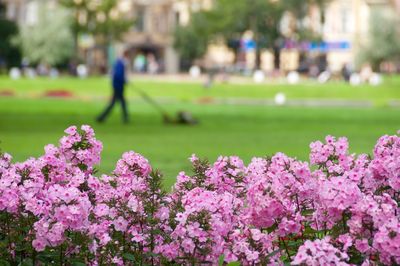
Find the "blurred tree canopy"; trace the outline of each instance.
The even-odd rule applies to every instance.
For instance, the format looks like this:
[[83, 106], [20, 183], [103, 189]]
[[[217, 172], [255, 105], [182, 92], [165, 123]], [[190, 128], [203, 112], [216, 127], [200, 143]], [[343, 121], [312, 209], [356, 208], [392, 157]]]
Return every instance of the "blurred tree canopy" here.
[[208, 14], [214, 26], [211, 30], [213, 35], [217, 37], [222, 37], [226, 43], [234, 44], [233, 41], [238, 39], [246, 30], [251, 30], [253, 34], [253, 39], [256, 44], [256, 60], [255, 65], [258, 69], [260, 65], [260, 59], [261, 49], [264, 48], [271, 47], [274, 41], [279, 35], [278, 26], [282, 13], [281, 5], [277, 1], [254, 0], [239, 1], [219, 0], [215, 2], [215, 6]]
[[393, 62], [400, 59], [400, 19], [393, 13], [388, 14], [378, 10], [373, 12], [370, 21], [369, 38], [369, 42], [362, 47], [357, 59], [358, 66], [364, 63], [370, 63], [375, 70], [378, 70], [381, 63], [385, 61], [389, 61]]
[[5, 13], [5, 9], [4, 5], [0, 3], [0, 34], [1, 38], [0, 43], [0, 71], [2, 67], [7, 67], [18, 66], [20, 62], [21, 56], [18, 47], [12, 44], [12, 40], [18, 33], [18, 27], [16, 23], [12, 21], [6, 19], [4, 13]]
[[184, 64], [190, 65], [192, 61], [203, 56], [206, 52], [210, 39], [210, 28], [209, 22], [205, 13], [203, 12], [199, 12], [193, 14], [191, 23], [186, 26], [178, 26], [175, 30], [174, 47], [178, 52]]
[[27, 58], [33, 63], [43, 62], [52, 65], [56, 65], [71, 57], [73, 53], [73, 41], [70, 26], [70, 20], [68, 12], [66, 10], [55, 7], [50, 9], [44, 1], [38, 1], [39, 6], [37, 20], [33, 25], [25, 25], [21, 27], [19, 35], [15, 40], [15, 41], [22, 49], [23, 56]]
[[100, 42], [105, 45], [108, 45], [114, 41], [120, 39], [123, 33], [125, 33], [133, 24], [133, 20], [125, 17], [118, 8], [118, 0], [59, 0], [60, 3], [71, 10], [73, 15], [73, 20], [72, 27], [76, 43], [79, 34], [84, 33], [93, 35], [96, 39], [96, 41]]
[[215, 0], [212, 10], [205, 10], [195, 13], [189, 25], [185, 26], [180, 26], [175, 33], [176, 40], [174, 45], [186, 60], [193, 60], [204, 55], [207, 49], [207, 43], [214, 41], [222, 41], [231, 48], [237, 52], [240, 47], [239, 41], [243, 34], [248, 30], [252, 31], [254, 40], [256, 44], [256, 59], [255, 66], [259, 69], [260, 61], [261, 49], [273, 47], [281, 36], [279, 29], [282, 16], [287, 11], [294, 15], [297, 21], [297, 25], [296, 30], [300, 39], [317, 39], [319, 36], [310, 33], [307, 28], [302, 26], [302, 21], [308, 14], [310, 5], [317, 5], [322, 12], [321, 19], [321, 23], [324, 24], [324, 11], [326, 4], [331, 0], [243, 0], [239, 1], [225, 0]]
[[322, 27], [325, 22], [325, 12], [327, 4], [332, 0], [280, 0], [281, 5], [283, 10], [290, 12], [294, 16], [296, 20], [296, 27], [295, 29], [296, 33], [296, 37], [298, 40], [315, 41], [321, 41], [322, 36], [317, 32], [313, 32], [304, 21], [308, 14], [311, 6], [316, 6], [320, 11], [320, 23]]
[[247, 30], [251, 30], [254, 34], [254, 39], [258, 45], [256, 48], [258, 55], [261, 48], [268, 46], [268, 40], [274, 40], [278, 35], [278, 29], [277, 25], [281, 12], [278, 4], [269, 1], [261, 0], [248, 0], [242, 1], [220, 0], [216, 0], [212, 9], [198, 12], [192, 15], [192, 19], [189, 25], [178, 27], [175, 33], [175, 46], [186, 60], [193, 60], [204, 55], [207, 49], [207, 44], [211, 41], [222, 41], [231, 48], [236, 50], [239, 49], [238, 41], [243, 33]]

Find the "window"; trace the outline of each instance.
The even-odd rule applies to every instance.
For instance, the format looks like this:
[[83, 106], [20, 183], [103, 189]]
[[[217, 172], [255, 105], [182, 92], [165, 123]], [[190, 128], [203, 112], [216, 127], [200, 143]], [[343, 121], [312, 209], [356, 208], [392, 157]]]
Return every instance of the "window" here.
[[139, 7], [137, 8], [136, 19], [136, 30], [140, 32], [144, 32], [145, 30], [145, 10], [146, 12], [145, 7]]
[[351, 30], [351, 20], [350, 22], [351, 7], [345, 4], [343, 4], [340, 11], [341, 23], [341, 32], [344, 33], [349, 33]]

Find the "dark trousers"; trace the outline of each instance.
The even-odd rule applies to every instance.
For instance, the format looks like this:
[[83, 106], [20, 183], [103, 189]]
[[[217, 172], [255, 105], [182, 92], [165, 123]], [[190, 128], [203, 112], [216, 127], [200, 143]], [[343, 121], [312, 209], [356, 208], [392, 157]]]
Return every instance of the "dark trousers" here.
[[115, 89], [114, 90], [113, 96], [108, 106], [98, 118], [98, 122], [99, 120], [100, 122], [104, 121], [111, 111], [114, 106], [116, 102], [116, 101], [120, 101], [122, 107], [123, 115], [123, 120], [124, 122], [128, 122], [128, 115], [126, 103], [125, 99], [123, 95], [123, 90]]

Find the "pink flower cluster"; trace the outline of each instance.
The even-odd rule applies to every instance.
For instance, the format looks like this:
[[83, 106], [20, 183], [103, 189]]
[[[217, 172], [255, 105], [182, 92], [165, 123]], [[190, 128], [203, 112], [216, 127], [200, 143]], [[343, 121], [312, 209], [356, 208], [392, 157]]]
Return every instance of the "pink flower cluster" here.
[[58, 146], [47, 145], [43, 156], [14, 164], [10, 155], [0, 154], [0, 260], [14, 264], [31, 262], [35, 264], [138, 265], [201, 265], [205, 264], [218, 265], [222, 260], [226, 263], [237, 261], [244, 265], [363, 265], [400, 265], [400, 136], [382, 136], [376, 144], [373, 156], [349, 154], [347, 139], [328, 136], [324, 142], [317, 141], [311, 144], [310, 162], [302, 162], [278, 152], [273, 157], [255, 158], [247, 165], [238, 157], [219, 157], [213, 165], [192, 155], [193, 174], [180, 173], [170, 194], [163, 191], [161, 174], [153, 170], [147, 159], [133, 151], [124, 153], [111, 174], [98, 176], [94, 165], [99, 164], [102, 146], [89, 126], [67, 128]]
[[346, 262], [348, 259], [348, 255], [335, 247], [329, 243], [331, 238], [327, 237], [323, 239], [318, 239], [314, 241], [306, 240], [304, 244], [300, 247], [296, 256], [292, 262], [292, 265], [340, 265], [338, 266], [350, 265]]

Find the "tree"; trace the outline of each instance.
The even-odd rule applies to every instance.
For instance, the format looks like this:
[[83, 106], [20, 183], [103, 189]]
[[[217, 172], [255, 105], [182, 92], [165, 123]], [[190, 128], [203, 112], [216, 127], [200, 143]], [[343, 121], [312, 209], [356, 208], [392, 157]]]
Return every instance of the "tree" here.
[[207, 13], [211, 25], [213, 25], [211, 29], [212, 35], [218, 38], [222, 37], [225, 41], [225, 43], [234, 43], [233, 41], [238, 39], [245, 31], [250, 30], [252, 31], [254, 36], [253, 38], [256, 44], [256, 57], [255, 68], [258, 69], [260, 67], [261, 49], [265, 48], [272, 47], [275, 39], [279, 36], [278, 25], [280, 19], [283, 11], [279, 2], [275, 1], [257, 0], [234, 1], [226, 0], [217, 0], [213, 9]]
[[121, 39], [123, 34], [133, 25], [134, 21], [124, 14], [124, 11], [118, 8], [118, 0], [60, 0], [60, 3], [72, 11], [73, 17], [72, 27], [74, 36], [76, 53], [78, 50], [78, 38], [80, 34], [89, 34], [94, 36], [96, 42], [103, 47], [105, 58], [107, 58], [108, 48], [114, 41]]
[[239, 48], [238, 42], [245, 31], [250, 30], [254, 33], [254, 40], [257, 44], [256, 49], [256, 68], [260, 67], [260, 56], [262, 48], [271, 47], [275, 38], [279, 35], [277, 25], [280, 18], [281, 12], [279, 4], [270, 1], [262, 0], [245, 0], [241, 1], [221, 0], [215, 0], [212, 10], [205, 10], [192, 14], [192, 18], [190, 24], [184, 27], [178, 27], [175, 33], [175, 47], [181, 54], [184, 59], [192, 60], [202, 56], [206, 51], [207, 46], [209, 42], [218, 42], [222, 41], [231, 48], [237, 51]]
[[[195, 51], [206, 42], [218, 40], [222, 40], [227, 46], [233, 49], [237, 52], [240, 47], [239, 40], [247, 30], [251, 30], [253, 34], [253, 39], [256, 44], [256, 56], [255, 69], [260, 68], [261, 49], [271, 48], [277, 45], [277, 41], [281, 36], [279, 29], [279, 25], [284, 12], [288, 11], [292, 13], [296, 19], [298, 27], [295, 30], [300, 39], [314, 40], [322, 38], [318, 34], [311, 32], [305, 25], [303, 26], [302, 20], [307, 16], [311, 5], [317, 5], [321, 10], [321, 23], [324, 24], [324, 11], [326, 4], [331, 0], [281, 0], [277, 1], [269, 0], [243, 0], [239, 1], [225, 0], [215, 0], [212, 10], [206, 11], [200, 11], [198, 17], [206, 18], [199, 22], [199, 20], [192, 20], [190, 25], [183, 28], [186, 30], [183, 34], [180, 28], [177, 32], [175, 37], [191, 39], [192, 45], [189, 41], [183, 42], [176, 42], [177, 49], [187, 51], [191, 49]], [[198, 40], [194, 43], [194, 37]], [[202, 29], [207, 26], [207, 30]], [[203, 25], [201, 27], [197, 24]]]
[[4, 5], [0, 3], [0, 34], [1, 38], [0, 43], [0, 70], [3, 66], [8, 67], [17, 66], [20, 62], [20, 58], [21, 56], [18, 47], [12, 44], [12, 40], [18, 33], [18, 27], [15, 22], [8, 20], [4, 17]]
[[290, 12], [295, 17], [296, 21], [296, 27], [295, 31], [297, 36], [295, 37], [299, 40], [313, 41], [311, 40], [320, 41], [322, 38], [320, 32], [313, 32], [308, 26], [303, 23], [304, 19], [309, 15], [310, 7], [315, 6], [319, 8], [320, 14], [320, 24], [323, 26], [325, 22], [325, 12], [327, 4], [332, 0], [281, 0], [281, 4], [283, 9]]
[[43, 62], [52, 65], [58, 64], [71, 57], [73, 52], [73, 44], [71, 31], [69, 26], [70, 22], [68, 13], [66, 10], [56, 7], [50, 9], [46, 2], [42, 1], [37, 1], [38, 9], [37, 23], [33, 25], [25, 25], [21, 27], [20, 33], [16, 41], [22, 49], [23, 55], [33, 63]]
[[[257, 0], [245, 0], [241, 1], [221, 0], [215, 0], [213, 8], [209, 11], [201, 11], [202, 16], [206, 18], [208, 28], [208, 35], [203, 35], [195, 30], [200, 27], [192, 26], [192, 35], [196, 35], [204, 40], [223, 40], [228, 46], [237, 51], [239, 48], [239, 41], [245, 31], [251, 30], [253, 34], [253, 39], [256, 44], [256, 58], [255, 67], [259, 69], [260, 65], [261, 50], [265, 48], [270, 48], [274, 46], [276, 40], [280, 37], [279, 24], [284, 11], [291, 11], [299, 21], [308, 15], [308, 9], [311, 4], [317, 4], [323, 6], [322, 3], [328, 0], [283, 0], [279, 1]], [[196, 22], [191, 21], [191, 26]], [[304, 30], [300, 28], [296, 30]]]
[[179, 53], [183, 63], [189, 65], [196, 59], [200, 58], [206, 53], [210, 37], [209, 36], [209, 25], [204, 12], [200, 12], [193, 14], [191, 23], [186, 26], [179, 26], [175, 29], [174, 36], [174, 47]]
[[371, 16], [369, 35], [369, 40], [367, 44], [366, 43], [357, 57], [358, 65], [365, 63], [370, 63], [374, 69], [378, 69], [380, 64], [384, 61], [400, 60], [400, 33], [399, 29], [400, 25], [400, 21], [394, 13], [385, 14], [380, 11], [374, 11]]

